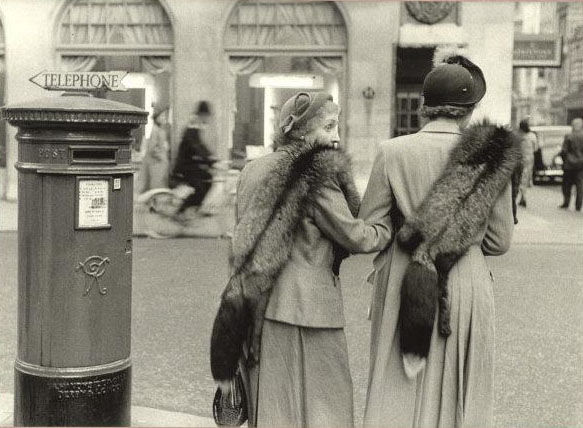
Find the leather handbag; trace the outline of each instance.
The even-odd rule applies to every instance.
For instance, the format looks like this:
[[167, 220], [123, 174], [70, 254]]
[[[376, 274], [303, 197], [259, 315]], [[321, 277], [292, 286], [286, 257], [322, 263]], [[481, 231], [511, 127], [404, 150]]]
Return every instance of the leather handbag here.
[[218, 386], [213, 401], [213, 414], [215, 422], [218, 426], [240, 426], [247, 421], [248, 417], [247, 402], [247, 398], [241, 373], [238, 369], [235, 376], [231, 381], [231, 389], [229, 394], [223, 395], [222, 390]]

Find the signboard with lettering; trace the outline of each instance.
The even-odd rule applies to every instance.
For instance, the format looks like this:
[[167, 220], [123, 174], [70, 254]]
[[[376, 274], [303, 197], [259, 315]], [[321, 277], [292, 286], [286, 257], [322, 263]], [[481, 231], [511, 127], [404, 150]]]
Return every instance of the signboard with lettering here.
[[560, 36], [551, 34], [526, 34], [518, 33], [514, 35], [513, 64], [514, 67], [561, 67], [561, 62], [562, 45]]
[[109, 220], [109, 188], [110, 180], [98, 178], [97, 179], [79, 178], [77, 185], [78, 192], [77, 205], [77, 229], [85, 229], [106, 228], [110, 227]]
[[127, 74], [127, 71], [89, 72], [64, 72], [48, 71], [44, 70], [28, 80], [44, 89], [50, 90], [69, 91], [91, 91], [105, 89], [112, 91], [128, 91], [121, 83], [123, 79]]

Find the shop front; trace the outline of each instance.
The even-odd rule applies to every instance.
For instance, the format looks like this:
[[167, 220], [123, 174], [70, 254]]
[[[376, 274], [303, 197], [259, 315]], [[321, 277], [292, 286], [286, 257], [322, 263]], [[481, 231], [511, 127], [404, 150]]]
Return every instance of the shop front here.
[[[81, 71], [125, 70], [129, 72], [123, 83], [130, 91], [105, 96], [151, 111], [156, 107], [168, 107], [171, 112], [171, 154], [174, 159], [183, 132], [198, 102], [207, 100], [212, 110], [207, 146], [221, 159], [239, 159], [256, 156], [273, 148], [273, 134], [279, 107], [284, 100], [296, 91], [329, 91], [341, 107], [341, 143], [351, 155], [357, 176], [367, 177], [379, 142], [395, 136], [417, 131], [423, 124], [416, 111], [422, 101], [420, 91], [424, 76], [430, 68], [434, 50], [445, 46], [465, 49], [469, 56], [482, 67], [488, 82], [488, 93], [480, 104], [476, 117], [489, 116], [494, 120], [508, 123], [510, 119], [512, 80], [513, 2], [501, 2], [494, 4], [447, 2], [354, 2], [271, 0], [254, 1], [166, 0], [47, 0], [39, 3], [34, 14], [27, 13], [18, 0], [4, 0], [0, 5], [0, 16], [5, 29], [6, 71], [6, 103], [19, 102], [42, 95], [27, 79], [44, 70]], [[16, 199], [16, 174], [9, 166], [16, 160], [15, 131], [9, 126], [6, 135], [6, 179], [2, 195]], [[138, 142], [149, 136], [150, 124], [135, 133]]]

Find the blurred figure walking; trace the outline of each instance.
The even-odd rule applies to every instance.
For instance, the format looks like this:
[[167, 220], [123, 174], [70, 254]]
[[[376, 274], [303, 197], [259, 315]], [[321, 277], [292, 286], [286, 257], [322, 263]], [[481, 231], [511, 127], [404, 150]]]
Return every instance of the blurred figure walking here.
[[169, 159], [169, 141], [168, 108], [155, 108], [153, 115], [153, 125], [150, 137], [146, 142], [146, 147], [141, 170], [141, 179], [139, 191], [143, 193], [151, 189], [160, 188], [164, 188], [168, 186]]
[[577, 118], [572, 121], [572, 133], [566, 135], [564, 141], [561, 153], [563, 160], [563, 179], [562, 188], [564, 199], [563, 204], [558, 207], [567, 209], [570, 203], [572, 187], [575, 186], [576, 190], [576, 195], [575, 206], [576, 210], [581, 211], [583, 203], [583, 119]]
[[195, 189], [194, 193], [185, 200], [179, 211], [179, 213], [191, 206], [200, 207], [206, 195], [211, 187], [213, 177], [210, 170], [212, 166], [217, 160], [207, 146], [211, 115], [211, 109], [208, 101], [200, 101], [192, 116], [190, 121], [182, 136], [182, 137], [175, 166], [171, 178], [171, 187], [175, 187], [179, 184], [186, 184]]
[[520, 196], [519, 206], [527, 207], [526, 197], [527, 189], [532, 186], [533, 177], [534, 159], [535, 161], [534, 155], [538, 147], [538, 143], [536, 134], [530, 130], [528, 119], [524, 119], [520, 122], [518, 133], [521, 140], [522, 156], [522, 172], [519, 190]]

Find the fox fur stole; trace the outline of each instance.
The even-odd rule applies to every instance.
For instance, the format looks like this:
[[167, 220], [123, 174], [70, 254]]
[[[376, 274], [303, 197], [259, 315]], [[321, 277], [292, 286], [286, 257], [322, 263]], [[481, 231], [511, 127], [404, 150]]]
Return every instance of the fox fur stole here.
[[478, 233], [485, 225], [496, 200], [509, 183], [513, 172], [521, 160], [520, 142], [508, 128], [494, 125], [486, 120], [464, 130], [459, 141], [451, 153], [446, 168], [414, 214], [406, 220], [397, 235], [397, 241], [402, 249], [413, 256], [407, 268], [402, 282], [399, 321], [401, 351], [404, 357], [408, 355], [421, 360], [427, 357], [436, 313], [439, 307], [438, 329], [441, 336], [446, 337], [451, 333], [449, 322], [449, 305], [447, 288], [448, 274], [453, 265], [466, 253]]
[[[231, 259], [232, 275], [222, 295], [219, 309], [213, 325], [210, 354], [212, 375], [215, 380], [230, 380], [235, 374], [245, 344], [248, 351], [247, 365], [255, 365], [259, 360], [259, 348], [264, 315], [272, 288], [278, 276], [290, 257], [296, 229], [301, 219], [305, 217], [322, 187], [331, 181], [337, 182], [345, 196], [352, 215], [357, 216], [360, 205], [360, 197], [354, 184], [348, 156], [340, 150], [301, 142], [303, 143], [286, 145], [282, 150], [284, 154], [277, 160], [264, 185], [258, 186], [248, 209], [235, 227]], [[333, 270], [337, 274], [341, 262], [349, 253], [336, 244]]]

